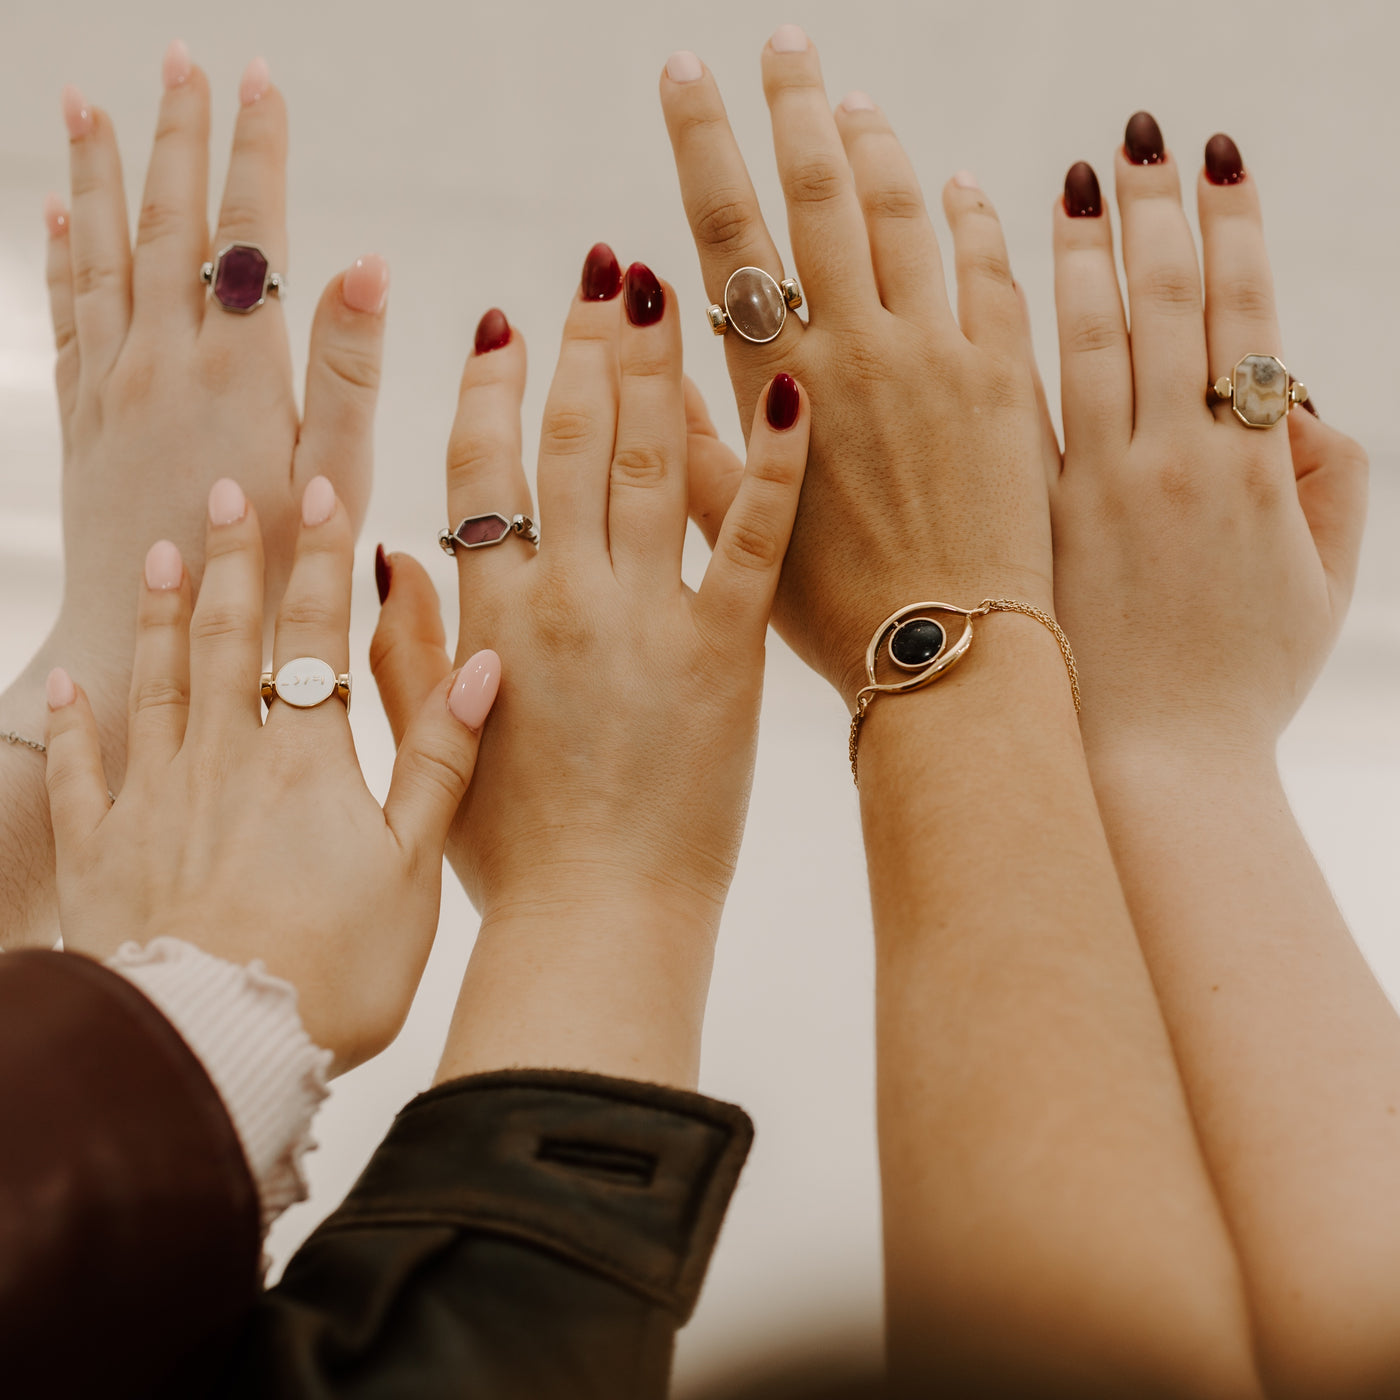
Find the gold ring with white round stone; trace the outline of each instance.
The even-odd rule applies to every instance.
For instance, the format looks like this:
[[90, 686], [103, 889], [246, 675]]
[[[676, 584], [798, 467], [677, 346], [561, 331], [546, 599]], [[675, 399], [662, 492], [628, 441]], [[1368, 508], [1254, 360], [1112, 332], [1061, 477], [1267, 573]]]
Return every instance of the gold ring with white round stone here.
[[1213, 401], [1228, 403], [1237, 418], [1245, 425], [1254, 428], [1270, 428], [1283, 421], [1294, 406], [1303, 404], [1308, 398], [1308, 387], [1291, 377], [1282, 362], [1275, 356], [1252, 352], [1240, 359], [1230, 375], [1221, 377], [1210, 386], [1207, 397]]
[[714, 334], [723, 335], [731, 326], [740, 337], [752, 343], [761, 344], [774, 340], [782, 330], [789, 309], [795, 310], [803, 304], [803, 297], [797, 282], [790, 278], [779, 281], [761, 268], [746, 266], [736, 270], [727, 281], [722, 304], [712, 304], [706, 312]]
[[263, 672], [261, 678], [261, 699], [270, 706], [273, 699], [279, 699], [297, 708], [313, 708], [335, 695], [344, 701], [348, 713], [351, 699], [352, 679], [349, 673], [337, 674], [328, 663], [313, 657], [299, 657], [285, 663], [274, 676], [271, 671]]

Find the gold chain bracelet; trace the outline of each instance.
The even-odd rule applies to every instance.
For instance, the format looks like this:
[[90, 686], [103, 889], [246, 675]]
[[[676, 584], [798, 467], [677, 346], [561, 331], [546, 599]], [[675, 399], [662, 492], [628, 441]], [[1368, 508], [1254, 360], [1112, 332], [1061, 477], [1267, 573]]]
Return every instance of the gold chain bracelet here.
[[[865, 656], [868, 684], [858, 692], [849, 734], [849, 756], [853, 780], [858, 787], [857, 753], [859, 732], [869, 706], [878, 695], [910, 692], [934, 681], [954, 666], [970, 648], [973, 634], [971, 619], [997, 612], [1017, 612], [1036, 620], [1053, 633], [1066, 665], [1076, 715], [1082, 710], [1076, 663], [1067, 637], [1052, 616], [1028, 603], [1006, 598], [984, 600], [971, 611], [936, 602], [921, 602], [901, 608], [885, 620], [876, 631]], [[887, 642], [892, 665], [911, 674], [905, 679], [881, 684], [876, 678], [881, 645]], [[964, 619], [963, 630], [956, 640], [950, 642], [948, 629], [928, 614], [940, 612]]]

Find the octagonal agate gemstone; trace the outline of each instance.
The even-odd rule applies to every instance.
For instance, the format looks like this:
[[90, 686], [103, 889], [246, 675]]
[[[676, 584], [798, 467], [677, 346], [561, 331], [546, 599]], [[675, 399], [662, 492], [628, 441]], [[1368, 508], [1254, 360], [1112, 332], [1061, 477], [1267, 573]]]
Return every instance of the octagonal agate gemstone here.
[[237, 311], [249, 311], [261, 303], [264, 298], [269, 268], [267, 260], [261, 251], [252, 245], [234, 244], [219, 255], [213, 287], [214, 297], [226, 308]]
[[1233, 372], [1233, 407], [1240, 417], [1251, 426], [1267, 427], [1276, 424], [1286, 416], [1289, 408], [1289, 384], [1287, 371], [1278, 359], [1265, 355], [1248, 355], [1239, 361]]
[[498, 514], [490, 514], [484, 516], [467, 519], [462, 522], [455, 533], [458, 540], [469, 547], [493, 544], [503, 539], [510, 530], [510, 522]]
[[303, 657], [288, 661], [278, 672], [274, 684], [278, 697], [292, 706], [307, 708], [320, 704], [334, 692], [336, 685], [336, 676], [329, 664], [317, 658]]
[[945, 637], [944, 628], [937, 622], [929, 618], [915, 617], [899, 625], [891, 636], [889, 647], [891, 657], [897, 665], [905, 669], [916, 670], [931, 663], [938, 655], [944, 645]]
[[753, 267], [744, 267], [735, 271], [728, 281], [725, 291], [725, 310], [734, 329], [747, 340], [758, 343], [770, 341], [777, 336], [782, 327], [787, 310], [780, 286], [767, 272]]

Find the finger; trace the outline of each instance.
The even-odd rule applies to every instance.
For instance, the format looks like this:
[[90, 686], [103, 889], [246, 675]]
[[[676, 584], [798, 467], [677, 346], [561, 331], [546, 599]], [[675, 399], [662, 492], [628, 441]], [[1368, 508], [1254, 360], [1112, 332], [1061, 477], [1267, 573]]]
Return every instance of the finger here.
[[1143, 112], [1130, 119], [1117, 160], [1117, 194], [1122, 226], [1123, 254], [1128, 294], [1135, 401], [1135, 425], [1189, 421], [1192, 414], [1208, 415], [1205, 392], [1208, 376], [1201, 284], [1193, 238], [1182, 205], [1176, 164], [1168, 155], [1155, 119]]
[[894, 314], [935, 326], [951, 327], [953, 320], [938, 241], [912, 164], [884, 115], [864, 92], [851, 92], [839, 103], [834, 116], [851, 170], [864, 219], [880, 301]]
[[965, 336], [975, 344], [1006, 353], [1015, 352], [1020, 334], [1021, 313], [1003, 231], [995, 209], [970, 172], [961, 171], [943, 189], [943, 205], [953, 238], [958, 301], [958, 319]]
[[[509, 522], [515, 514], [531, 514], [531, 500], [522, 460], [521, 405], [526, 384], [527, 354], [524, 337], [511, 326], [502, 312], [493, 308], [483, 315], [476, 331], [474, 349], [462, 371], [457, 408], [447, 448], [447, 528], [456, 529], [465, 519], [495, 515], [501, 518], [466, 530], [466, 539], [499, 540], [503, 520]], [[457, 548], [459, 578], [465, 588], [469, 580], [498, 575], [519, 567], [532, 553], [528, 543], [507, 537], [494, 547], [477, 549]]]
[[208, 247], [207, 199], [210, 98], [206, 74], [192, 64], [185, 43], [175, 39], [167, 49], [162, 70], [164, 93], [138, 221], [132, 275], [134, 321], [148, 320], [167, 331], [174, 326], [197, 330], [203, 315], [204, 291], [196, 274]]
[[1369, 463], [1365, 450], [1354, 440], [1320, 422], [1316, 417], [1305, 411], [1293, 411], [1287, 419], [1299, 500], [1331, 587], [1334, 608], [1339, 618], [1349, 602], [1354, 588], [1366, 514]]
[[181, 748], [187, 724], [190, 687], [190, 627], [193, 591], [178, 548], [170, 541], [159, 541], [149, 549], [146, 559], [138, 609], [137, 630], [129, 702], [128, 774], [170, 762]]
[[46, 678], [47, 726], [46, 778], [57, 859], [61, 866], [71, 850], [91, 835], [111, 807], [97, 727], [88, 699], [62, 668], [54, 668]]
[[411, 718], [419, 712], [427, 697], [453, 667], [446, 646], [439, 597], [425, 569], [410, 554], [396, 553], [384, 557], [384, 566], [379, 572], [381, 609], [369, 652], [371, 668], [396, 744], [401, 743]]
[[1059, 478], [1062, 464], [1062, 456], [1039, 366], [1034, 353], [1034, 341], [1028, 300], [1023, 287], [1018, 283], [1015, 289], [1022, 314], [1024, 359], [1031, 379], [1037, 406], [1037, 414], [1040, 430], [1042, 458], [1046, 468], [1047, 480], [1053, 489]]
[[58, 196], [50, 195], [45, 200], [44, 212], [48, 235], [46, 277], [56, 353], [55, 378], [65, 454], [71, 437], [71, 419], [76, 405], [80, 366], [80, 361], [74, 314], [74, 297], [68, 211]]
[[[725, 289], [731, 275], [742, 267], [759, 267], [781, 282], [784, 276], [782, 261], [765, 223], [744, 161], [734, 137], [713, 76], [694, 54], [683, 51], [671, 55], [660, 80], [660, 95], [677, 171], [684, 208], [697, 247], [705, 290], [713, 303], [723, 305]], [[777, 338], [765, 344], [750, 344], [731, 332], [725, 335], [727, 363], [743, 423], [750, 420], [756, 399], [802, 333], [800, 318], [788, 315]]]
[[720, 528], [743, 478], [744, 464], [730, 448], [720, 440], [698, 387], [687, 376], [684, 381], [684, 400], [687, 423], [687, 469], [688, 513], [700, 529], [708, 545], [713, 549]]
[[619, 577], [661, 587], [678, 584], [686, 524], [685, 417], [683, 390], [681, 330], [672, 287], [659, 281], [645, 265], [636, 262], [627, 269], [624, 291], [626, 318], [619, 339], [619, 406], [609, 488], [608, 541], [614, 569]]
[[780, 373], [769, 387], [763, 403], [758, 406], [749, 439], [747, 467], [737, 493], [725, 518], [698, 594], [699, 615], [720, 646], [735, 635], [761, 645], [797, 510], [807, 456], [811, 416], [806, 394], [792, 377]]
[[78, 90], [70, 85], [63, 90], [62, 105], [70, 140], [71, 209], [69, 239], [74, 295], [74, 317], [84, 372], [96, 383], [101, 382], [117, 358], [126, 334], [131, 312], [131, 253], [122, 173], [114, 128], [106, 112], [88, 105]]
[[261, 725], [259, 686], [263, 655], [263, 548], [256, 514], [237, 484], [227, 478], [216, 481], [209, 494], [204, 566], [190, 627], [190, 702], [187, 732], [202, 743]]
[[411, 852], [420, 866], [439, 868], [449, 828], [472, 777], [482, 728], [496, 697], [501, 677], [501, 662], [494, 650], [477, 652], [462, 667], [435, 687], [406, 733], [398, 753], [385, 806], [385, 818], [403, 848]]
[[1133, 375], [1131, 351], [1114, 258], [1112, 229], [1094, 170], [1084, 161], [1070, 167], [1054, 216], [1055, 290], [1061, 366], [1061, 402], [1067, 459], [1087, 460], [1106, 465], [1121, 462], [1131, 440], [1133, 420]]
[[311, 332], [303, 421], [294, 459], [293, 487], [300, 492], [315, 475], [330, 479], [348, 514], [353, 535], [358, 535], [368, 503], [373, 467], [373, 427], [379, 389], [389, 276], [388, 262], [373, 253], [360, 258], [326, 287], [317, 306]]

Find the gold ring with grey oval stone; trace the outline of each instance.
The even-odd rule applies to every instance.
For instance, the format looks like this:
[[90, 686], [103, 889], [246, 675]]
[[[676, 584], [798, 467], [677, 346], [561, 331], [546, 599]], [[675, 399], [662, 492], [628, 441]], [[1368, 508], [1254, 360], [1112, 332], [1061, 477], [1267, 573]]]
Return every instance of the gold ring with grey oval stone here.
[[771, 342], [781, 332], [789, 309], [795, 310], [803, 304], [803, 297], [797, 282], [790, 278], [778, 281], [761, 268], [746, 266], [736, 270], [727, 281], [722, 305], [712, 303], [707, 312], [712, 331], [722, 336], [731, 326], [742, 339], [757, 344]]
[[316, 707], [335, 695], [344, 701], [348, 713], [351, 699], [352, 679], [349, 673], [338, 675], [328, 663], [314, 657], [299, 657], [285, 663], [274, 676], [271, 671], [263, 672], [261, 678], [261, 697], [269, 706], [274, 698], [298, 708]]
[[1231, 375], [1222, 377], [1209, 387], [1208, 396], [1212, 401], [1229, 403], [1236, 417], [1247, 426], [1254, 428], [1270, 428], [1283, 421], [1294, 406], [1304, 403], [1308, 397], [1307, 386], [1292, 378], [1282, 362], [1276, 356], [1254, 353], [1244, 356], [1235, 366]]

